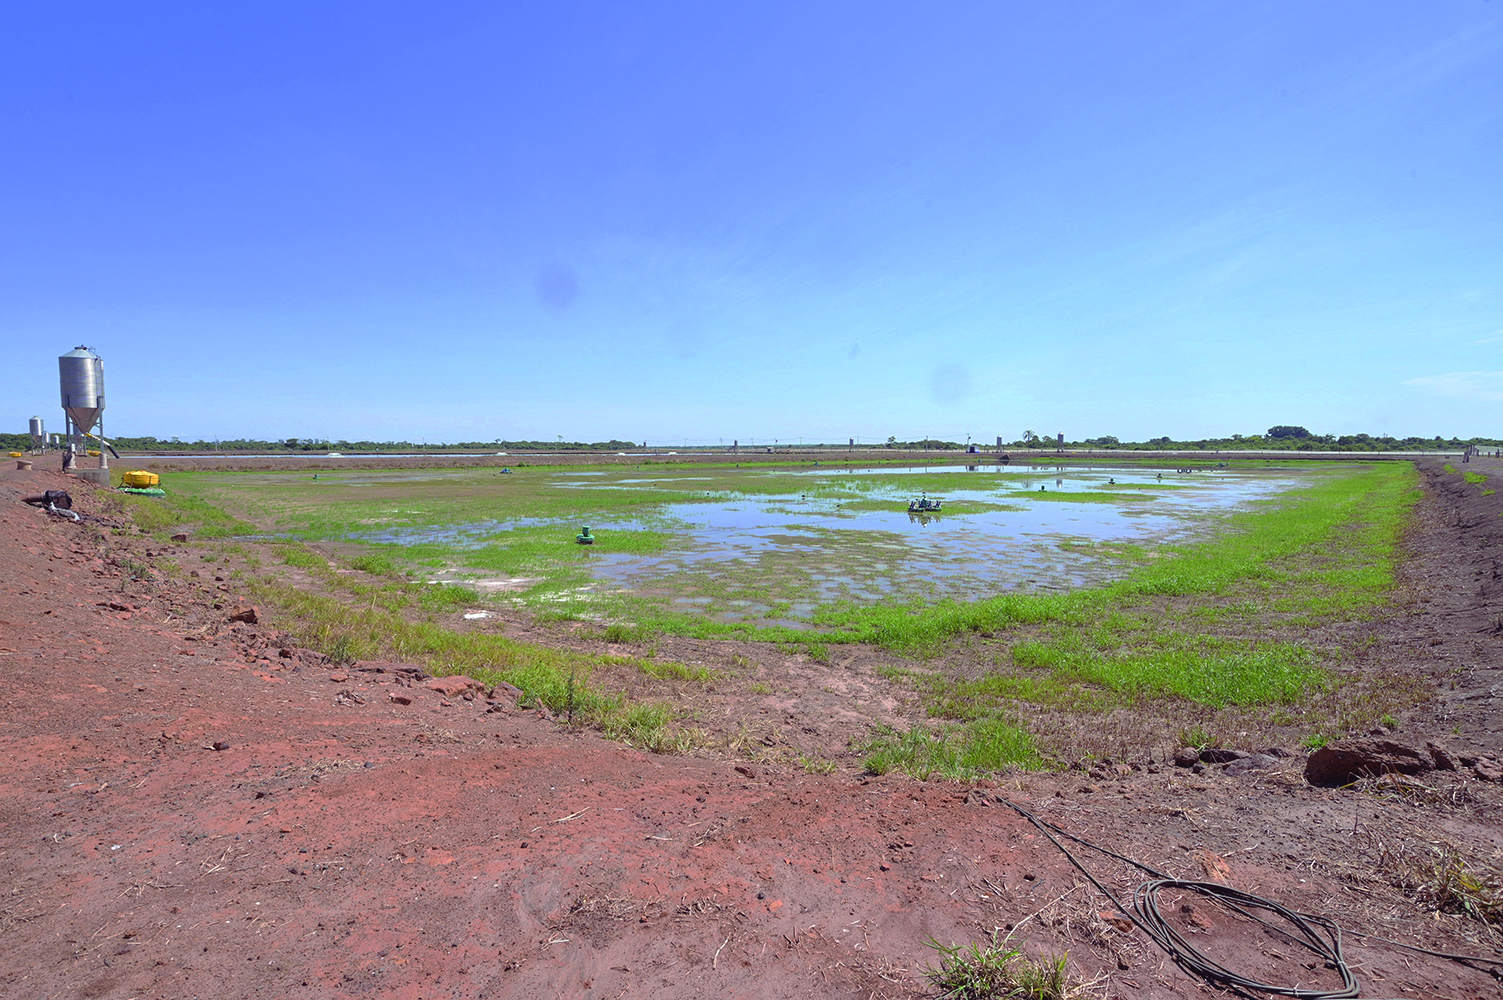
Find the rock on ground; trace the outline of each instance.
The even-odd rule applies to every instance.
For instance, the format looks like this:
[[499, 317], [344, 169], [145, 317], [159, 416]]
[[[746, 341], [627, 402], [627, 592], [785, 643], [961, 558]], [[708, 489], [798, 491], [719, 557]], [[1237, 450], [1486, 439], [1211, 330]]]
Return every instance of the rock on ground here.
[[1391, 740], [1371, 738], [1336, 740], [1314, 751], [1306, 763], [1305, 775], [1310, 784], [1329, 787], [1344, 785], [1364, 777], [1372, 777], [1386, 773], [1414, 775], [1434, 770], [1434, 761], [1429, 753]]

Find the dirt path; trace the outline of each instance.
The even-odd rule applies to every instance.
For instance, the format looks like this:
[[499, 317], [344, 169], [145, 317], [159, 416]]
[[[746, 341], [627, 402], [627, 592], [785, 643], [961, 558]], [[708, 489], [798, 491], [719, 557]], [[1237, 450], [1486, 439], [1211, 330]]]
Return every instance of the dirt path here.
[[[1380, 636], [1387, 659], [1419, 666], [1437, 681], [1437, 696], [1407, 722], [1426, 738], [1444, 739], [1459, 750], [1479, 753], [1503, 751], [1503, 459], [1477, 458], [1467, 465], [1453, 460], [1450, 473], [1440, 459], [1417, 463], [1425, 478], [1426, 494], [1410, 544], [1415, 556], [1404, 568], [1409, 601], [1395, 614], [1368, 626], [1368, 634]], [[1487, 484], [1467, 483], [1462, 476], [1468, 472], [1489, 475]]]
[[[1239, 777], [1160, 766], [1107, 765], [1090, 774], [1018, 775], [999, 787], [967, 787], [707, 759], [648, 756], [508, 706], [448, 697], [387, 673], [321, 665], [263, 627], [225, 622], [238, 596], [222, 581], [131, 581], [131, 571], [171, 552], [146, 538], [52, 518], [15, 500], [64, 480], [39, 471], [0, 473], [0, 705], [0, 795], [0, 995], [19, 997], [846, 997], [924, 996], [925, 940], [971, 942], [1003, 927], [1033, 955], [1065, 951], [1104, 996], [1200, 997], [1205, 991], [1134, 930], [1121, 931], [1099, 916], [1105, 903], [1027, 822], [995, 799], [1000, 792], [1066, 828], [1180, 876], [1217, 878], [1364, 929], [1435, 948], [1482, 950], [1480, 924], [1431, 911], [1383, 861], [1397, 845], [1443, 838], [1479, 858], [1500, 852], [1499, 787], [1460, 773], [1429, 777], [1419, 788], [1312, 789], [1300, 777], [1301, 760]], [[1422, 537], [1415, 613], [1439, 618], [1439, 645], [1406, 630], [1397, 645], [1426, 651], [1425, 670], [1456, 658], [1458, 692], [1491, 692], [1501, 665], [1494, 636], [1467, 630], [1490, 622], [1492, 593], [1469, 575], [1497, 552], [1496, 541], [1445, 521], [1473, 499], [1434, 474]], [[1484, 972], [1347, 938], [1366, 996], [1495, 997], [1499, 983]], [[1335, 978], [1228, 915], [1193, 906], [1169, 915], [1187, 934], [1249, 973], [1334, 984]], [[1497, 699], [1445, 691], [1433, 726], [1497, 750]], [[1093, 861], [1109, 883], [1129, 887], [1142, 877]], [[79, 510], [99, 514], [98, 498], [70, 479]]]

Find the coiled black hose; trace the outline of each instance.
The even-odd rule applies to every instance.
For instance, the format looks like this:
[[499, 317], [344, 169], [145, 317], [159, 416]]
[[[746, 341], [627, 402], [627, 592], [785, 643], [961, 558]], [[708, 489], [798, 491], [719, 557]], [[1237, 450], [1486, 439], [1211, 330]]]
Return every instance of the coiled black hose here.
[[[999, 794], [995, 800], [1012, 808], [1036, 827], [1109, 901], [1157, 944], [1187, 973], [1248, 997], [1254, 991], [1305, 1000], [1347, 1000], [1358, 996], [1359, 985], [1342, 954], [1342, 928], [1326, 917], [1293, 911], [1274, 901], [1218, 883], [1174, 879], [1138, 861], [1080, 838], [1037, 816]], [[1158, 904], [1159, 894], [1163, 889], [1179, 889], [1210, 897], [1294, 944], [1307, 949], [1343, 980], [1341, 989], [1327, 990], [1257, 982], [1221, 965], [1199, 951], [1165, 919]], [[1059, 839], [1060, 836], [1153, 876], [1135, 889], [1131, 908], [1124, 905], [1112, 891], [1091, 873]], [[1372, 935], [1357, 934], [1416, 952], [1476, 966], [1503, 966], [1503, 959], [1439, 952]], [[1270, 922], [1252, 911], [1262, 911], [1279, 916], [1289, 927]]]
[[[1187, 972], [1229, 987], [1287, 996], [1301, 1000], [1338, 1000], [1357, 997], [1359, 983], [1343, 959], [1341, 929], [1326, 918], [1292, 911], [1273, 901], [1217, 883], [1159, 878], [1140, 884], [1134, 894], [1132, 915], [1137, 924]], [[1199, 951], [1164, 918], [1158, 905], [1158, 894], [1164, 888], [1189, 890], [1218, 900], [1231, 909], [1258, 922], [1292, 943], [1306, 948], [1342, 978], [1342, 988], [1338, 990], [1316, 990], [1294, 986], [1278, 986], [1250, 979], [1222, 966]], [[1250, 912], [1259, 908], [1279, 915], [1297, 930], [1295, 934]]]

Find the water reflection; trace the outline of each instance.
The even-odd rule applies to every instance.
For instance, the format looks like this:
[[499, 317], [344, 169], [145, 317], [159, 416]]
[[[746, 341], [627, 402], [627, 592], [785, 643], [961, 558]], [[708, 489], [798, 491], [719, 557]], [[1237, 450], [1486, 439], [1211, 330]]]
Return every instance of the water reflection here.
[[[693, 609], [705, 576], [799, 581], [813, 600], [796, 602], [790, 620], [833, 600], [874, 601], [895, 597], [972, 598], [1009, 590], [1074, 589], [1119, 577], [1132, 565], [1114, 556], [1124, 553], [1151, 559], [1157, 547], [1203, 537], [1219, 525], [1224, 514], [1309, 481], [1310, 471], [1213, 469], [1175, 475], [1141, 468], [957, 465], [948, 467], [819, 469], [800, 489], [774, 494], [754, 492], [757, 477], [787, 477], [790, 470], [746, 470], [729, 475], [746, 477], [747, 492], [726, 491], [727, 476], [635, 475], [631, 478], [561, 476], [556, 485], [581, 489], [656, 489], [690, 480], [716, 479], [719, 491], [700, 500], [660, 504], [647, 516], [615, 519], [592, 515], [602, 538], [587, 562], [601, 589], [623, 588]], [[437, 542], [463, 549], [501, 542], [511, 528], [555, 524], [572, 538], [578, 518], [493, 520], [441, 527], [391, 528], [359, 533], [357, 540], [403, 544]], [[649, 528], [670, 533], [670, 551], [648, 557], [610, 551], [609, 532]], [[719, 602], [722, 617], [757, 617], [766, 612], [763, 601], [754, 600], [739, 608], [734, 601]], [[944, 513], [906, 509], [921, 485], [928, 496], [944, 499]], [[932, 477], [930, 481], [903, 482], [913, 475]]]

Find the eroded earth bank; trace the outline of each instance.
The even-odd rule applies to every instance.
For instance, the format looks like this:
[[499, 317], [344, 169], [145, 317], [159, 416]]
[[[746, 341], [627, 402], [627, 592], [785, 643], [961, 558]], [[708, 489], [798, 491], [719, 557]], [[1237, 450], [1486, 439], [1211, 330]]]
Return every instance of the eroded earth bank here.
[[[1001, 799], [1175, 877], [1216, 880], [1338, 922], [1363, 996], [1497, 997], [1496, 966], [1463, 964], [1362, 937], [1372, 933], [1431, 950], [1500, 957], [1497, 927], [1486, 922], [1503, 844], [1496, 754], [1503, 750], [1503, 503], [1438, 465], [1422, 468], [1426, 492], [1409, 538], [1403, 590], [1381, 619], [1344, 626], [1367, 637], [1374, 668], [1407, 670], [1429, 693], [1385, 738], [1432, 754], [1419, 774], [1328, 788], [1307, 783], [1303, 749], [1257, 762], [1176, 767], [1171, 747], [1147, 746], [1073, 770], [1012, 773], [972, 785], [868, 774], [845, 762], [829, 775], [735, 748], [701, 756], [648, 754], [452, 681], [431, 684], [399, 663], [336, 664], [265, 623], [228, 620], [248, 600], [232, 581], [153, 572], [159, 560], [185, 561], [196, 542], [166, 542], [134, 530], [101, 492], [49, 470], [0, 473], [0, 703], [0, 810], [0, 994], [9, 997], [899, 997], [936, 995], [922, 973], [938, 956], [926, 942], [984, 942], [997, 931], [1032, 956], [1068, 954], [1070, 972], [1100, 997], [1193, 997], [1217, 990], [1186, 973], [1096, 891], [1041, 832]], [[1160, 909], [1187, 940], [1251, 978], [1333, 990], [1340, 979], [1306, 950], [1198, 898], [1169, 893]], [[831, 730], [828, 697], [779, 705], [785, 730]], [[1145, 875], [1077, 846], [1077, 857], [1126, 900]], [[19, 497], [58, 487], [71, 491], [81, 523], [21, 504]], [[819, 685], [877, 683], [869, 672]], [[780, 653], [779, 670], [815, 669]]]

